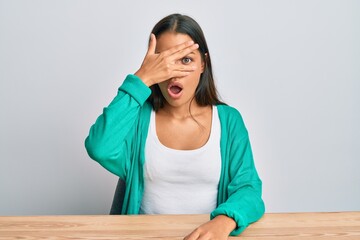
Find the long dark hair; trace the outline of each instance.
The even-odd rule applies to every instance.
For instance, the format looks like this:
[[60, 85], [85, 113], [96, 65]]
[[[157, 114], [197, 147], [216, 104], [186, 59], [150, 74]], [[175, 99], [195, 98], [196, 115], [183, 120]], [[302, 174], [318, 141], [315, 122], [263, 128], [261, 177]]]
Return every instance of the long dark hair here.
[[[204, 62], [204, 70], [200, 77], [199, 83], [195, 92], [195, 99], [197, 103], [202, 106], [225, 104], [219, 100], [218, 94], [215, 85], [212, 70], [210, 54], [208, 48], [202, 29], [196, 21], [190, 17], [185, 15], [177, 14], [171, 14], [158, 22], [153, 28], [152, 32], [157, 38], [163, 33], [168, 31], [173, 32], [187, 34], [193, 41], [199, 45], [198, 49], [200, 53], [201, 57]], [[151, 86], [152, 93], [148, 100], [150, 101], [155, 111], [163, 107], [166, 100], [163, 96], [157, 83], [156, 85]]]

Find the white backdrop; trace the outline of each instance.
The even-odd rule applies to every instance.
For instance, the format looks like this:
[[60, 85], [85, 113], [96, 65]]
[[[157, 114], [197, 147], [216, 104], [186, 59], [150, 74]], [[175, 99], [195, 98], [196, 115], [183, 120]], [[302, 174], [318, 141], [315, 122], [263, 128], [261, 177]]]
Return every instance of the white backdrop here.
[[287, 1], [211, 1], [207, 0], [189, 1], [148, 1], [82, 0], [50, 1], [0, 0], [0, 173], [0, 215], [83, 214], [108, 214], [117, 178], [88, 157], [84, 148], [84, 140], [92, 123], [114, 96], [125, 76], [138, 70], [144, 56], [150, 31], [156, 22], [170, 13], [178, 12], [190, 15], [202, 26], [208, 41], [218, 88], [224, 101], [240, 110], [249, 130], [257, 167], [263, 182], [263, 194], [267, 212], [332, 211], [360, 210], [360, 126], [360, 1], [331, 0]]

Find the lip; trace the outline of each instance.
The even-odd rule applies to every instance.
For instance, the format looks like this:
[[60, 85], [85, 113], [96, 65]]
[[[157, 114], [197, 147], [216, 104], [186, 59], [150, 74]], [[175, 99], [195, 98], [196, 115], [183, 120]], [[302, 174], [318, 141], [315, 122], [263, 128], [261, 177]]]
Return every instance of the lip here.
[[[177, 99], [181, 97], [183, 91], [183, 87], [181, 83], [177, 82], [170, 82], [167, 87], [167, 91], [169, 96], [174, 99]], [[176, 86], [182, 89], [180, 92], [175, 94], [176, 93], [174, 93], [170, 90], [172, 86]]]

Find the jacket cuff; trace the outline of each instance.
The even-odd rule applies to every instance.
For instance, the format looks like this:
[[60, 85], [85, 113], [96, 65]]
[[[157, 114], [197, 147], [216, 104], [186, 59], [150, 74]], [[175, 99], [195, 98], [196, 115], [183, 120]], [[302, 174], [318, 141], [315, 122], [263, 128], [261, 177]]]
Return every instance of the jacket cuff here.
[[151, 89], [143, 83], [141, 79], [135, 75], [132, 74], [128, 74], [123, 83], [119, 88], [120, 91], [123, 91], [127, 93], [131, 96], [142, 106], [151, 94]]
[[235, 212], [225, 208], [226, 207], [221, 207], [221, 205], [213, 211], [210, 215], [210, 219], [212, 219], [219, 215], [225, 215], [231, 218], [236, 222], [237, 226], [230, 234], [230, 236], [236, 236], [243, 232], [246, 229], [247, 225], [245, 219], [243, 219], [243, 217], [238, 214], [235, 213]]

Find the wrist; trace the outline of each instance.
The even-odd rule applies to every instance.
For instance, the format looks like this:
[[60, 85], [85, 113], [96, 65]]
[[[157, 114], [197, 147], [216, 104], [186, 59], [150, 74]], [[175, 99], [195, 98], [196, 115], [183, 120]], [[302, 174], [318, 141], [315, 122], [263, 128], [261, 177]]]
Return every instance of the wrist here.
[[217, 215], [213, 220], [219, 223], [225, 231], [226, 231], [230, 234], [237, 226], [235, 220], [225, 215]]
[[152, 80], [150, 80], [144, 76], [140, 70], [139, 70], [133, 74], [140, 78], [143, 82], [143, 83], [149, 87], [153, 85], [151, 81]]

